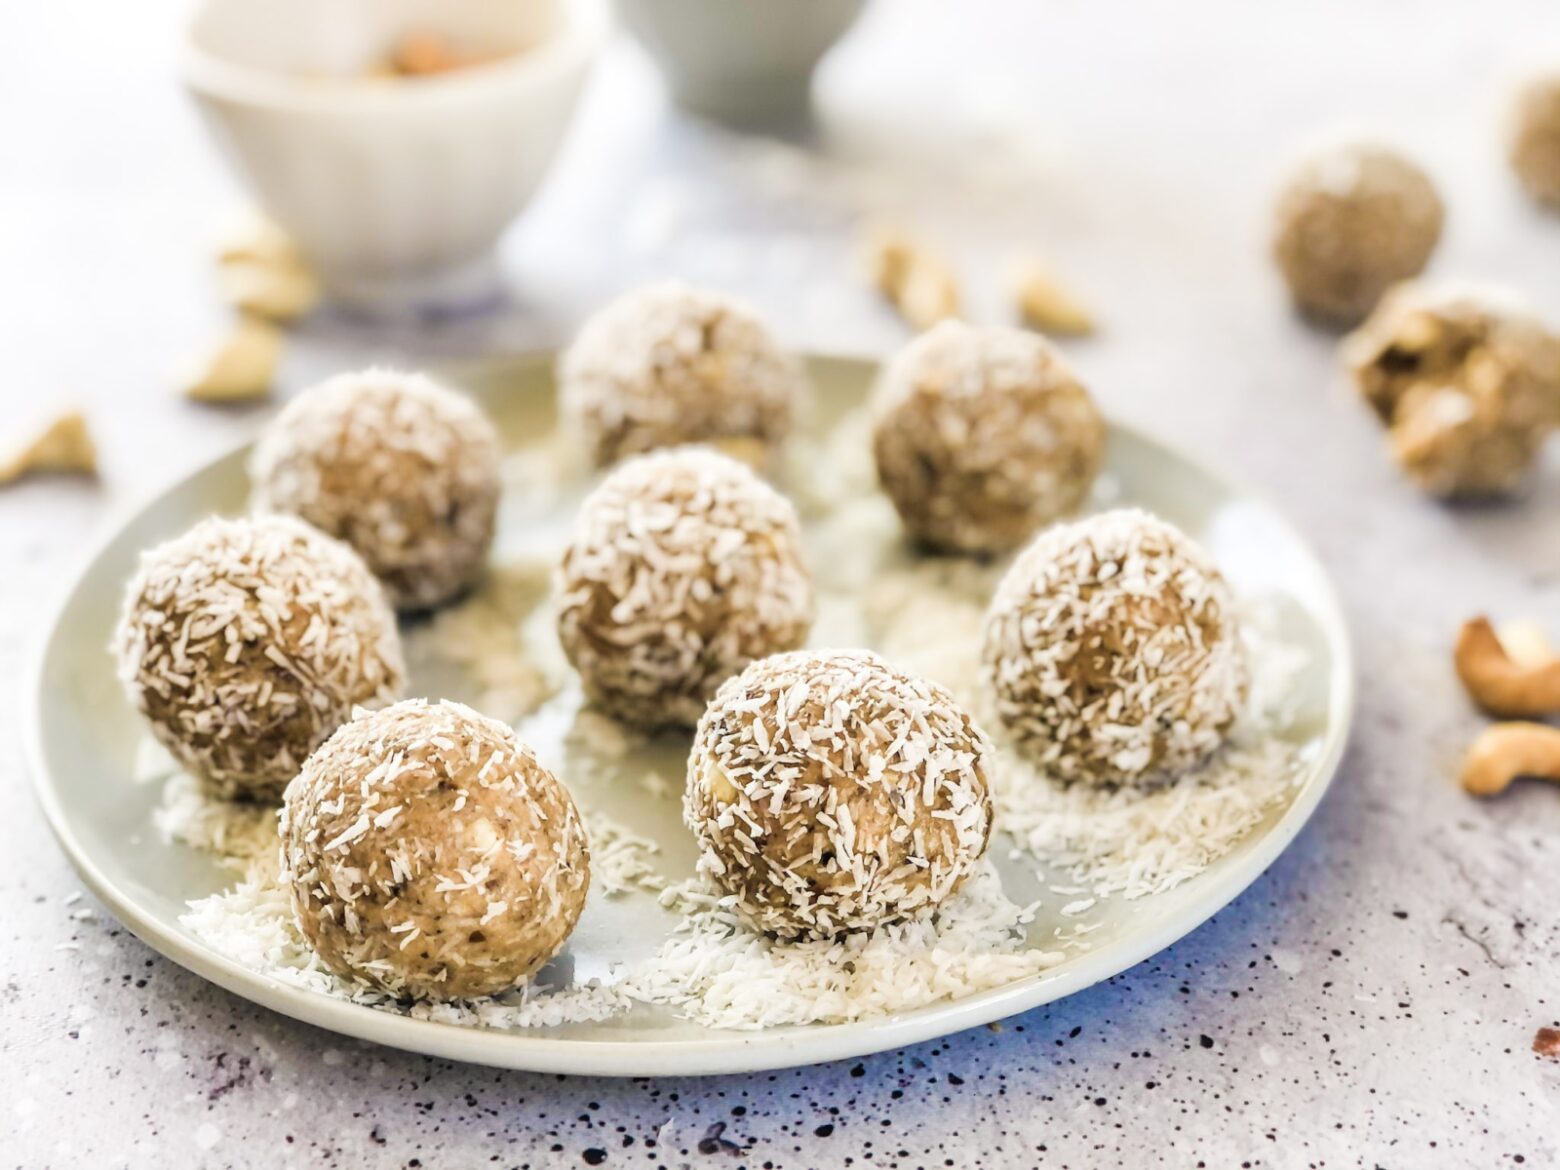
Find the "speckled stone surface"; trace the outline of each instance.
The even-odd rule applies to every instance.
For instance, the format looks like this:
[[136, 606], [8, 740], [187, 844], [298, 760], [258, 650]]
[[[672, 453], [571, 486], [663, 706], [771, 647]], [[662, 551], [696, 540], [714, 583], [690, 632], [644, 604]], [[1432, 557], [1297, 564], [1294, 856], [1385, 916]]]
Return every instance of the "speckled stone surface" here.
[[[453, 1065], [343, 1040], [257, 1009], [159, 959], [86, 899], [36, 812], [13, 734], [0, 749], [0, 948], [0, 1165], [26, 1167], [730, 1166], [735, 1167], [1549, 1167], [1560, 1161], [1560, 1062], [1530, 1051], [1538, 1027], [1560, 1025], [1560, 791], [1532, 783], [1488, 804], [1464, 798], [1451, 779], [1459, 749], [1479, 726], [1447, 669], [1456, 624], [1477, 610], [1560, 623], [1560, 469], [1552, 460], [1529, 497], [1506, 507], [1446, 510], [1419, 499], [1382, 458], [1380, 432], [1339, 377], [1332, 338], [1294, 320], [1263, 254], [1267, 198], [1295, 143], [1342, 120], [1375, 127], [1424, 161], [1448, 198], [1448, 232], [1433, 272], [1511, 281], [1551, 316], [1560, 315], [1560, 220], [1527, 207], [1503, 168], [1496, 132], [1507, 73], [1548, 44], [1560, 59], [1560, 12], [1539, 0], [1428, 3], [944, 4], [895, 0], [873, 9], [823, 77], [822, 128], [800, 149], [692, 125], [667, 111], [641, 58], [621, 48], [606, 59], [557, 176], [505, 250], [514, 303], [501, 315], [433, 330], [383, 331], [325, 315], [302, 329], [288, 351], [286, 387], [350, 363], [557, 343], [582, 312], [618, 288], [672, 273], [750, 296], [792, 343], [879, 353], [902, 339], [899, 327], [857, 284], [849, 248], [855, 221], [875, 209], [908, 216], [947, 242], [970, 283], [976, 316], [999, 320], [999, 268], [1012, 251], [1038, 249], [1096, 306], [1103, 334], [1067, 350], [1107, 409], [1262, 487], [1306, 530], [1337, 578], [1357, 641], [1361, 680], [1356, 740], [1334, 789], [1300, 840], [1243, 897], [1179, 945], [1102, 986], [1001, 1025], [865, 1060], [779, 1074], [649, 1082], [535, 1076]], [[0, 493], [0, 705], [13, 720], [40, 618], [87, 542], [135, 497], [254, 429], [266, 410], [215, 411], [182, 404], [167, 390], [180, 358], [220, 321], [202, 264], [212, 229], [233, 195], [168, 77], [173, 6], [60, 0], [7, 15], [17, 54], [0, 76], [0, 114], [11, 162], [0, 188], [0, 303], [6, 324], [5, 425], [57, 398], [85, 400], [103, 450], [103, 484], [37, 482]]]

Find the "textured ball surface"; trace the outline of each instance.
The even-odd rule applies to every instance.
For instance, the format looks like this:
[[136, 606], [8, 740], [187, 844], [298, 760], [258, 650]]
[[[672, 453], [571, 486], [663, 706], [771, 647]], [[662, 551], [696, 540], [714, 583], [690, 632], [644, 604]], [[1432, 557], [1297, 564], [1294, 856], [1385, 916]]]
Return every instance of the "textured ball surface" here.
[[750, 308], [736, 299], [673, 282], [651, 286], [619, 297], [591, 318], [558, 362], [560, 408], [565, 427], [575, 434], [597, 466], [607, 466], [629, 455], [686, 443], [709, 443], [736, 454], [760, 456], [785, 436], [805, 384], [799, 365], [779, 347], [769, 330]]
[[1367, 315], [1390, 285], [1420, 274], [1438, 243], [1444, 218], [1443, 205], [1431, 181], [1419, 167], [1397, 153], [1378, 146], [1350, 145], [1321, 152], [1302, 162], [1281, 191], [1275, 210], [1273, 255], [1297, 305], [1308, 314], [1330, 322], [1353, 325]]
[[1560, 207], [1560, 75], [1532, 79], [1519, 90], [1515, 103], [1509, 154], [1511, 166], [1522, 186], [1533, 199], [1553, 207]]
[[492, 541], [500, 489], [500, 443], [494, 427], [469, 399], [419, 374], [376, 369], [334, 377], [300, 394], [281, 411], [256, 444], [250, 467], [256, 507], [297, 515], [353, 546], [383, 582], [393, 604], [401, 610], [437, 606], [465, 589], [479, 572]]
[[684, 817], [701, 845], [700, 871], [735, 898], [736, 909], [757, 928], [785, 938], [833, 936], [845, 931], [866, 930], [941, 904], [975, 868], [987, 848], [992, 818], [988, 779], [993, 751], [987, 738], [943, 688], [893, 669], [868, 651], [800, 651], [763, 659], [723, 685], [699, 723], [689, 764]]
[[207, 519], [184, 535], [143, 554], [139, 570], [129, 584], [115, 640], [119, 676], [132, 703], [145, 715], [156, 737], [182, 765], [219, 795], [276, 801], [310, 753], [360, 706], [393, 702], [405, 676], [396, 624], [378, 583], [351, 549], [292, 517], [270, 516], [251, 519]]
[[586, 830], [567, 790], [505, 726], [458, 704], [412, 700], [357, 717], [337, 731], [309, 760], [287, 791], [281, 822], [284, 874], [300, 929], [329, 970], [397, 996], [439, 999], [480, 997], [507, 990], [536, 971], [562, 948], [579, 918], [590, 882]]
[[1041, 527], [1075, 510], [1085, 498], [1101, 464], [1106, 428], [1091, 398], [1052, 345], [1036, 334], [1012, 329], [977, 328], [949, 320], [914, 339], [884, 369], [873, 398], [873, 446], [880, 480], [910, 533], [936, 548], [959, 552], [1000, 551], [1020, 545]]
[[1098, 784], [1146, 784], [1175, 775], [1201, 762], [1221, 745], [1244, 700], [1248, 672], [1227, 584], [1200, 548], [1176, 528], [1141, 511], [1120, 509], [1043, 532], [1019, 557], [1001, 582], [987, 613], [982, 663], [1001, 719], [1037, 762], [1058, 778]]
[[1438, 288], [1410, 284], [1393, 291], [1367, 322], [1346, 340], [1343, 356], [1361, 394], [1387, 427], [1390, 452], [1409, 477], [1427, 493], [1447, 498], [1489, 496], [1509, 492], [1521, 484], [1560, 417], [1560, 341], [1508, 295], [1496, 290]]
[[608, 713], [639, 726], [693, 725], [720, 684], [756, 658], [797, 647], [805, 639], [813, 617], [813, 588], [802, 555], [799, 523], [793, 505], [741, 463], [703, 448], [683, 448], [636, 457], [613, 471], [582, 505], [575, 536], [562, 559], [555, 586], [560, 640], [590, 699]]

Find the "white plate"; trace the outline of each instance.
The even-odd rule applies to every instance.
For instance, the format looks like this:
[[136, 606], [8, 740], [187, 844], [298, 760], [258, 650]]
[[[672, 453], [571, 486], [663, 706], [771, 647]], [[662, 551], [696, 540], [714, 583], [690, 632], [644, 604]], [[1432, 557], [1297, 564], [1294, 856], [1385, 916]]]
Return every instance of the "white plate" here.
[[[757, 1032], [719, 1031], [680, 1021], [667, 1009], [641, 1007], [610, 1021], [525, 1031], [497, 1031], [418, 1020], [312, 993], [238, 966], [179, 923], [187, 901], [230, 885], [231, 876], [205, 854], [162, 840], [150, 823], [159, 787], [132, 782], [132, 766], [143, 731], [115, 679], [106, 648], [124, 585], [141, 549], [180, 532], [208, 513], [239, 513], [246, 502], [245, 450], [232, 452], [182, 480], [135, 512], [88, 562], [49, 629], [40, 657], [27, 738], [38, 796], [61, 845], [89, 887], [130, 930], [165, 956], [249, 1000], [336, 1032], [442, 1057], [531, 1070], [612, 1075], [709, 1074], [767, 1069], [862, 1055], [977, 1026], [1066, 996], [1130, 967], [1182, 937], [1237, 896], [1294, 838], [1320, 800], [1343, 754], [1352, 706], [1352, 659], [1343, 618], [1326, 575], [1294, 529], [1268, 505], [1139, 434], [1118, 426], [1111, 430], [1107, 470], [1125, 502], [1143, 504], [1201, 539], [1239, 591], [1279, 597], [1285, 638], [1306, 648], [1310, 662], [1294, 683], [1302, 716], [1295, 734], [1313, 749], [1291, 796], [1209, 869], [1166, 893], [1136, 900], [1105, 899], [1093, 912], [1092, 946], [1048, 971], [990, 991], [904, 1013], [846, 1024], [774, 1028]], [[482, 398], [516, 449], [552, 433], [551, 357], [540, 354], [460, 371], [454, 380]], [[672, 922], [648, 895], [593, 900], [563, 959], [582, 977], [602, 973], [613, 958], [652, 951]], [[587, 805], [597, 807], [658, 841], [663, 869], [674, 877], [692, 872], [693, 851], [673, 796], [657, 800], [636, 783], [604, 784], [572, 775], [559, 745], [537, 744]], [[499, 544], [509, 552], [567, 530], [577, 495], [570, 491], [543, 505], [506, 497]], [[876, 367], [859, 359], [813, 358], [821, 428], [861, 401]], [[997, 846], [998, 869], [1017, 898], [1034, 887], [1033, 866], [1010, 862]], [[675, 778], [680, 761], [669, 749], [633, 761]], [[1058, 919], [1037, 921], [1037, 946]]]

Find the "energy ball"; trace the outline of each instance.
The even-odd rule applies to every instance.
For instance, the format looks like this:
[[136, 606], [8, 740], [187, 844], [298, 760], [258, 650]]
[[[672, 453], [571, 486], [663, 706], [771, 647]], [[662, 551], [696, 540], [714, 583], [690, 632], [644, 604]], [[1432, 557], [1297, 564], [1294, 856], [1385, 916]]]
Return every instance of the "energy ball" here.
[[1519, 90], [1514, 107], [1513, 126], [1509, 149], [1510, 163], [1521, 185], [1533, 199], [1553, 207], [1560, 207], [1560, 74], [1532, 79]]
[[155, 736], [185, 768], [219, 795], [275, 802], [311, 752], [351, 716], [354, 706], [392, 703], [405, 677], [396, 623], [379, 584], [353, 550], [292, 517], [267, 516], [250, 519], [207, 519], [184, 535], [143, 554], [139, 570], [130, 582], [114, 642], [119, 675], [129, 699], [147, 719]]
[[788, 431], [795, 406], [806, 385], [799, 365], [780, 348], [768, 329], [748, 306], [728, 296], [669, 281], [620, 296], [591, 318], [558, 362], [558, 391], [564, 426], [575, 434], [597, 466], [611, 465], [626, 456], [684, 443], [707, 443], [758, 462]]
[[456, 703], [409, 700], [344, 724], [309, 760], [287, 791], [281, 821], [283, 873], [299, 928], [328, 969], [402, 998], [463, 999], [497, 994], [530, 976], [562, 948], [580, 916], [590, 879], [586, 831], [568, 792], [508, 727]]
[[1008, 328], [980, 328], [949, 320], [912, 340], [885, 368], [873, 398], [873, 445], [880, 480], [908, 531], [927, 544], [946, 551], [983, 554], [1017, 547], [1041, 527], [1075, 510], [1086, 496], [1102, 461], [1106, 427], [1090, 396], [1051, 344], [1036, 334]]
[[1393, 291], [1365, 324], [1344, 342], [1344, 360], [1362, 396], [1388, 428], [1388, 449], [1407, 475], [1425, 492], [1444, 498], [1491, 496], [1507, 492], [1519, 486], [1560, 417], [1560, 340], [1500, 290], [1436, 288], [1410, 284]]
[[404, 611], [435, 607], [463, 591], [480, 571], [493, 538], [500, 487], [500, 443], [494, 427], [469, 399], [420, 374], [373, 369], [334, 377], [302, 393], [282, 410], [256, 444], [250, 467], [256, 507], [297, 515], [353, 546], [382, 581], [393, 604]]
[[1442, 202], [1429, 178], [1418, 166], [1390, 149], [1371, 145], [1350, 145], [1319, 152], [1302, 163], [1283, 187], [1276, 205], [1273, 253], [1297, 306], [1308, 315], [1327, 322], [1351, 326], [1365, 317], [1390, 286], [1422, 272], [1440, 237], [1444, 216]]
[[575, 537], [563, 556], [555, 584], [559, 638], [592, 703], [623, 721], [645, 727], [694, 725], [719, 685], [755, 659], [801, 645], [813, 617], [813, 588], [802, 555], [799, 522], [793, 506], [742, 463], [704, 448], [682, 448], [635, 457], [613, 471], [583, 504]]
[[1000, 717], [1036, 763], [1061, 780], [1100, 785], [1150, 785], [1192, 768], [1219, 748], [1243, 703], [1247, 685], [1247, 667], [1228, 585], [1202, 550], [1176, 528], [1144, 512], [1130, 508], [1101, 514], [1042, 533], [1016, 560], [998, 587], [986, 617], [982, 665]]
[[702, 848], [698, 869], [734, 899], [734, 907], [754, 928], [785, 938], [828, 938], [848, 931], [869, 930], [941, 904], [974, 870], [986, 851], [993, 818], [989, 789], [994, 750], [986, 736], [941, 686], [895, 670], [869, 651], [799, 651], [763, 659], [724, 684], [699, 723], [689, 764], [683, 816]]

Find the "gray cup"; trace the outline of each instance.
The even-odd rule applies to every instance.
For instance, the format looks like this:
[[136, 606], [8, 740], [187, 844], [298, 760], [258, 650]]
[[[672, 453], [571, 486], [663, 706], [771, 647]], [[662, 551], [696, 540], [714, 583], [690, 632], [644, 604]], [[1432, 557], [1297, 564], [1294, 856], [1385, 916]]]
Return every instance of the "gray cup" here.
[[690, 111], [726, 122], [767, 121], [791, 116], [807, 108], [812, 74], [819, 60], [855, 21], [867, 0], [614, 0], [622, 21], [658, 64], [677, 103]]

